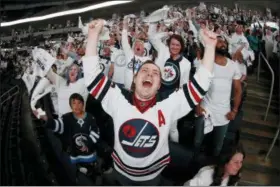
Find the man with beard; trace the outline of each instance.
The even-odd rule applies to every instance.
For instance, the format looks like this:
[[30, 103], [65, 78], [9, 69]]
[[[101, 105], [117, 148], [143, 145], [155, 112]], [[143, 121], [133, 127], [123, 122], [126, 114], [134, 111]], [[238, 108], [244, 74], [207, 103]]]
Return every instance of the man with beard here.
[[[219, 36], [216, 46], [215, 59], [214, 67], [213, 72], [215, 76], [207, 93], [205, 97], [201, 102], [196, 108], [196, 113], [198, 117], [204, 115], [205, 119], [203, 123], [201, 122], [201, 118], [197, 118], [195, 127], [196, 131], [195, 138], [195, 149], [199, 152], [201, 144], [204, 138], [204, 134], [210, 132], [208, 131], [213, 131], [213, 141], [212, 156], [218, 156], [222, 148], [225, 135], [227, 131], [230, 120], [234, 120], [236, 115], [238, 111], [241, 100], [241, 96], [242, 90], [240, 78], [241, 78], [241, 73], [238, 67], [238, 64], [227, 58], [228, 50], [228, 45], [226, 41], [223, 37]], [[234, 91], [234, 105], [232, 109], [230, 104], [232, 84]]]

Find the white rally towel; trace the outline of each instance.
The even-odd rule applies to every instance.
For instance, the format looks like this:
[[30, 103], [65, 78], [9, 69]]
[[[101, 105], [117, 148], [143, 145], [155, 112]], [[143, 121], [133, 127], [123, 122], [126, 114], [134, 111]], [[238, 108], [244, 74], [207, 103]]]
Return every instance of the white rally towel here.
[[38, 76], [43, 77], [47, 74], [53, 64], [55, 63], [56, 59], [50, 54], [45, 50], [44, 49], [36, 48], [32, 50], [32, 55], [36, 65], [34, 69], [34, 73]]
[[221, 10], [219, 8], [215, 7], [214, 8], [214, 13], [216, 14], [220, 14], [221, 12]]
[[[109, 29], [107, 27], [103, 27], [103, 28], [100, 34], [99, 39], [100, 40], [109, 40], [110, 38], [110, 34], [109, 36], [110, 32]], [[81, 17], [79, 17], [78, 25], [78, 29], [79, 27], [82, 31], [83, 35], [87, 36], [88, 34], [88, 23], [85, 25], [84, 26], [81, 20]], [[104, 26], [108, 26], [108, 24], [105, 20]]]
[[33, 92], [31, 99], [30, 105], [32, 110], [38, 112], [38, 116], [37, 117], [39, 120], [40, 116], [45, 115], [45, 113], [41, 108], [37, 109], [35, 108], [36, 104], [40, 98], [41, 99], [44, 96], [52, 91], [52, 86], [47, 78], [42, 78], [37, 85]]
[[207, 9], [205, 3], [201, 2], [200, 3], [198, 7], [198, 10], [201, 11], [203, 11]]
[[70, 36], [68, 36], [67, 42], [69, 43], [73, 43], [74, 42], [74, 38]]
[[157, 22], [163, 20], [165, 20], [167, 18], [168, 12], [171, 9], [167, 6], [164, 6], [164, 7], [153, 12], [148, 16], [146, 18], [145, 17], [143, 21], [148, 23]]
[[174, 24], [179, 18], [174, 18], [172, 19], [166, 19], [164, 20], [164, 24], [168, 27]]

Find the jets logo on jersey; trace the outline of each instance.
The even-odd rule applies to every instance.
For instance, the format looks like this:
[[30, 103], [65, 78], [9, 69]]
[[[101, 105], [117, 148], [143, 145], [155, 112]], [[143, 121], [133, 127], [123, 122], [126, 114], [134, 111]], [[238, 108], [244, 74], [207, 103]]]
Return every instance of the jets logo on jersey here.
[[144, 56], [148, 56], [149, 55], [148, 52], [147, 48], [144, 48]]
[[125, 56], [123, 52], [122, 52], [118, 54], [117, 54], [113, 60], [112, 60], [116, 66], [120, 67], [124, 67], [126, 64]]
[[[133, 68], [133, 71], [135, 73], [137, 73], [142, 63], [140, 60], [137, 60], [133, 58], [129, 64], [128, 63], [128, 68], [131, 69], [132, 69]], [[134, 69], [133, 67], [133, 63], [134, 65]]]
[[121, 127], [119, 131], [119, 140], [122, 147], [125, 152], [129, 155], [136, 158], [143, 158], [151, 154], [156, 148], [158, 144], [159, 140], [159, 134], [158, 130], [155, 125], [154, 125], [148, 121], [141, 119], [133, 119], [124, 123]]
[[179, 70], [177, 66], [171, 62], [167, 62], [165, 65], [162, 77], [162, 82], [164, 85], [168, 85], [168, 86], [173, 84], [176, 83], [179, 78], [179, 74], [180, 74]]
[[74, 138], [75, 144], [78, 150], [80, 150], [82, 152], [88, 152], [89, 150], [87, 146], [86, 147], [86, 142], [88, 142], [88, 137], [87, 139], [86, 135], [81, 134], [77, 134], [73, 136], [75, 137]]

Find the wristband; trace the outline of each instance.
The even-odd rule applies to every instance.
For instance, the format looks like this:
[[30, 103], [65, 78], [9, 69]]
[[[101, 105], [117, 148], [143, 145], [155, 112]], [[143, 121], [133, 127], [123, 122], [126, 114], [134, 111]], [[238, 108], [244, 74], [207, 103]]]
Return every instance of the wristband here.
[[238, 113], [238, 110], [235, 109], [231, 110], [235, 113]]

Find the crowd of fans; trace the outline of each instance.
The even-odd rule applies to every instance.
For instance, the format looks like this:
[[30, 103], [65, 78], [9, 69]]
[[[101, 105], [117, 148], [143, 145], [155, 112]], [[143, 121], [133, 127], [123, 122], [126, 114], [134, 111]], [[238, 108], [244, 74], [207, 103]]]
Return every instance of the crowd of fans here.
[[[46, 121], [45, 126], [57, 134], [62, 144], [62, 151], [68, 154], [60, 159], [69, 160], [69, 165], [74, 165], [78, 171], [90, 176], [99, 157], [99, 142], [107, 142], [112, 149], [113, 165], [107, 157], [104, 174], [113, 175], [120, 185], [161, 185], [161, 173], [170, 161], [168, 141], [179, 143], [178, 124], [181, 118], [192, 121], [195, 125], [194, 144], [192, 148], [195, 156], [200, 153], [204, 135], [211, 133], [213, 136], [209, 156], [220, 158], [214, 166], [205, 166], [190, 180], [186, 179], [185, 186], [235, 185], [239, 181], [242, 163], [245, 158], [245, 153], [241, 145], [226, 145], [225, 152], [223, 143], [230, 121], [234, 120], [241, 109], [242, 99], [246, 85], [247, 72], [252, 74], [257, 66], [259, 55], [262, 51], [273, 65], [279, 57], [280, 39], [279, 26], [267, 24], [273, 22], [279, 23], [279, 19], [272, 16], [268, 10], [266, 15], [250, 10], [230, 9], [216, 5], [209, 7], [202, 3], [195, 7], [184, 10], [180, 7], [166, 6], [148, 15], [143, 11], [138, 15], [131, 14], [122, 18], [114, 14], [111, 20], [95, 20], [85, 25], [79, 16], [78, 23], [81, 33], [71, 34], [63, 41], [48, 40], [41, 46], [25, 52], [1, 52], [1, 75], [5, 72], [9, 65], [16, 69], [17, 74], [25, 83], [31, 98], [30, 104], [36, 118]], [[53, 110], [51, 116], [47, 116], [44, 110], [38, 106], [38, 101], [50, 92]], [[109, 119], [112, 128], [102, 124]]]

